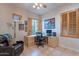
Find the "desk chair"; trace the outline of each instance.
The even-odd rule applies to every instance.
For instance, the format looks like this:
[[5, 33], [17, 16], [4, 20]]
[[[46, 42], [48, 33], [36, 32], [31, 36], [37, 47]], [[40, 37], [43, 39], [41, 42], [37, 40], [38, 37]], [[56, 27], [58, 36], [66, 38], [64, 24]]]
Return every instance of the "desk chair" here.
[[36, 35], [36, 37], [35, 41], [37, 46], [39, 47], [40, 46], [44, 47], [44, 39], [41, 32], [37, 32]]

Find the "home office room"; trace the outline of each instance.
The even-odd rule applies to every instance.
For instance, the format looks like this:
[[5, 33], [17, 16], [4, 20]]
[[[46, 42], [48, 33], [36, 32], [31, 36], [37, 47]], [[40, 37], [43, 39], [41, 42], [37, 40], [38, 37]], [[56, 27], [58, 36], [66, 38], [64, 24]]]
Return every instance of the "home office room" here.
[[0, 3], [0, 56], [79, 56], [79, 3]]

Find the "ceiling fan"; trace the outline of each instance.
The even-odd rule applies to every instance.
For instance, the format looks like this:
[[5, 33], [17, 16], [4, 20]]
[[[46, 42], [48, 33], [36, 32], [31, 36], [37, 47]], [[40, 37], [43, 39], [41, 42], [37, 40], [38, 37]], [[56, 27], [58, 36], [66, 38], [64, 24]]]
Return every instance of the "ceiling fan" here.
[[46, 8], [48, 7], [44, 4], [40, 3], [35, 3], [34, 5], [33, 3], [33, 8], [37, 9]]

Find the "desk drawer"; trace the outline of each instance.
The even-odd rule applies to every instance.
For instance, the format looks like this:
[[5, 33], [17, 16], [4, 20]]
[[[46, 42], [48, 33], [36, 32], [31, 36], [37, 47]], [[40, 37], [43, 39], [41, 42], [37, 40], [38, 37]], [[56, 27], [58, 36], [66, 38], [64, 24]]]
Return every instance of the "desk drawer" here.
[[53, 47], [57, 47], [58, 45], [58, 40], [56, 39], [49, 39], [48, 42], [48, 46]]

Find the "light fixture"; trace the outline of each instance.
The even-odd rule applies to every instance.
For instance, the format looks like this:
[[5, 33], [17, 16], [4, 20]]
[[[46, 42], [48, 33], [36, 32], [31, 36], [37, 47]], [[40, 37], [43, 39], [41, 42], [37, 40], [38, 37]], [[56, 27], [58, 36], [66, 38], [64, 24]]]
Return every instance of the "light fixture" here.
[[37, 7], [37, 9], [40, 9], [40, 7]]
[[39, 3], [35, 3], [36, 7], [38, 4]]
[[46, 8], [47, 6], [43, 4], [39, 3], [35, 3], [33, 6], [34, 9], [37, 9]]
[[38, 5], [41, 7], [43, 7], [43, 5], [41, 4]]
[[36, 8], [35, 4], [34, 6], [33, 4], [33, 8]]

